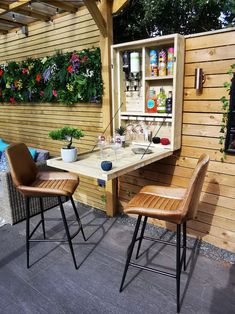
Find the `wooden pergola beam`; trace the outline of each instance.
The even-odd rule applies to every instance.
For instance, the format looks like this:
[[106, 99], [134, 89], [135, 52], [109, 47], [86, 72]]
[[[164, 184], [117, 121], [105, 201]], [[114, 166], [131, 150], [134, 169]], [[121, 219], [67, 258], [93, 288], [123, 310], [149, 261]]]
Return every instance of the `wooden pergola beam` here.
[[100, 11], [97, 5], [94, 0], [83, 0], [83, 1], [90, 13], [95, 22], [98, 27], [100, 31], [103, 36], [103, 37], [107, 37], [107, 26], [103, 16]]
[[76, 13], [78, 9], [79, 8], [73, 5], [74, 4], [67, 2], [69, 1], [51, 0], [40, 0], [40, 2], [41, 2], [52, 5], [53, 6], [60, 8], [68, 12], [72, 13]]
[[1, 24], [5, 24], [8, 25], [6, 24], [16, 27], [21, 27], [26, 25], [28, 25], [23, 23], [12, 21], [13, 20], [8, 20], [8, 19], [4, 17], [0, 17], [0, 22]]
[[25, 4], [29, 4], [28, 3], [32, 1], [30, 0], [19, 0], [21, 1], [16, 1], [12, 3], [9, 4], [8, 11], [13, 11], [15, 9], [25, 5]]
[[112, 6], [112, 14], [116, 14], [117, 13], [121, 10], [128, 4], [129, 0], [114, 0]]
[[41, 13], [37, 12], [34, 8], [33, 10], [24, 8], [18, 8], [13, 11], [16, 12], [26, 16], [38, 19], [44, 21], [49, 21], [51, 18], [51, 16], [46, 14], [43, 14], [40, 12]]
[[16, 1], [11, 3], [8, 5], [4, 3], [1, 3], [0, 1], [0, 8], [4, 9], [0, 11], [0, 15], [3, 15], [9, 12], [11, 12], [15, 10], [16, 12], [16, 10], [30, 2], [32, 1], [30, 0], [19, 0], [21, 1]]

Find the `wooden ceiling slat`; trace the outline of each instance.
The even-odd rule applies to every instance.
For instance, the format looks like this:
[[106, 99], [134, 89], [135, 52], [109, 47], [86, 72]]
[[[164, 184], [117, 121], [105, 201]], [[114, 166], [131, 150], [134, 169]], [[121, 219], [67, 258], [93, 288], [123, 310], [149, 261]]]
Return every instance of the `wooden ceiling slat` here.
[[19, 0], [21, 1], [16, 1], [10, 4], [9, 3], [9, 7], [8, 10], [11, 11], [15, 9], [23, 6], [29, 3], [30, 2], [32, 1], [30, 0]]
[[51, 19], [51, 16], [45, 13], [46, 14], [44, 14], [37, 12], [34, 8], [33, 10], [26, 8], [17, 8], [13, 10], [15, 11], [13, 12], [16, 12], [26, 16], [35, 18], [39, 20], [48, 21]]
[[40, 2], [42, 2], [46, 4], [50, 4], [51, 5], [62, 9], [68, 12], [73, 13], [77, 12], [78, 9], [79, 8], [70, 3], [65, 1], [55, 0], [40, 0]]

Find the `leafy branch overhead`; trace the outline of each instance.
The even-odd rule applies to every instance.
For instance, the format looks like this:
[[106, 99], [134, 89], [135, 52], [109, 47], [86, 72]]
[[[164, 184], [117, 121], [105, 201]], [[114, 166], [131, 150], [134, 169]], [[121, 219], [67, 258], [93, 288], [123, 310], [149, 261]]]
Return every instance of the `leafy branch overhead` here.
[[235, 4], [234, 0], [222, 0], [218, 1], [198, 0], [191, 1], [185, 0], [130, 0], [128, 5], [114, 19], [114, 42], [117, 43], [128, 41], [141, 39], [174, 33], [187, 34], [191, 34], [213, 30], [228, 26], [233, 26], [235, 23]]
[[103, 85], [101, 73], [101, 60], [99, 47], [92, 49], [85, 49], [79, 52], [61, 53], [59, 51], [56, 55], [35, 59], [30, 59], [20, 62], [13, 61], [4, 65], [0, 65], [0, 102], [11, 103], [43, 102], [58, 103], [63, 103], [69, 105], [80, 102], [101, 102], [103, 91]]

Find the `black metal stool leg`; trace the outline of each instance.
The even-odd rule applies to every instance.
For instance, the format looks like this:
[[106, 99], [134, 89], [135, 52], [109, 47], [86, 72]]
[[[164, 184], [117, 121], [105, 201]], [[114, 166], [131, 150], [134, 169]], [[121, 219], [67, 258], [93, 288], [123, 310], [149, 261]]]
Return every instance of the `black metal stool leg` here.
[[184, 271], [186, 271], [186, 253], [187, 237], [186, 228], [187, 230], [186, 220], [183, 224], [183, 251], [184, 257], [183, 259]]
[[127, 272], [131, 258], [133, 251], [136, 240], [136, 239], [138, 232], [142, 216], [140, 215], [139, 214], [137, 221], [134, 232], [130, 246], [128, 247], [127, 256], [126, 262], [124, 270], [120, 287], [119, 291], [121, 292], [123, 288], [123, 286]]
[[85, 242], [87, 239], [86, 240], [85, 235], [83, 229], [83, 228], [78, 212], [72, 196], [70, 198], [75, 214], [76, 218], [82, 233], [82, 235], [84, 239]]
[[29, 241], [30, 233], [30, 209], [29, 207], [30, 203], [29, 205], [30, 200], [29, 197], [25, 197], [26, 214], [26, 248], [27, 264], [27, 268], [31, 267], [29, 265], [29, 251], [30, 245]]
[[180, 284], [181, 266], [181, 224], [177, 224], [177, 228], [176, 243], [176, 285], [177, 303], [177, 313], [181, 312], [180, 311]]
[[40, 207], [41, 215], [42, 224], [43, 236], [45, 240], [46, 238], [45, 232], [45, 228], [44, 213], [43, 200], [41, 196], [39, 199], [40, 203]]
[[139, 255], [140, 248], [142, 243], [144, 232], [145, 230], [148, 217], [146, 216], [144, 219], [142, 227], [140, 236], [138, 246], [136, 255], [136, 259], [138, 259]]
[[78, 269], [78, 267], [76, 261], [75, 255], [74, 253], [73, 246], [70, 233], [69, 230], [66, 218], [64, 211], [63, 205], [61, 199], [61, 197], [58, 197], [58, 199], [60, 207], [62, 217], [66, 233], [70, 249], [74, 263], [75, 268]]

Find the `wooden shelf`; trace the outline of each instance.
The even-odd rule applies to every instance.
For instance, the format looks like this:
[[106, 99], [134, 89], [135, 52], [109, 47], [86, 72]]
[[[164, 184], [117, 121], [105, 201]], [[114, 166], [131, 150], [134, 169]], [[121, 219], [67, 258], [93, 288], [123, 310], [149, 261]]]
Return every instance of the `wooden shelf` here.
[[152, 117], [167, 118], [172, 118], [172, 113], [166, 114], [168, 113], [149, 113], [133, 112], [121, 112], [121, 116], [125, 115], [132, 116], [148, 117]]
[[170, 75], [166, 76], [161, 76], [153, 77], [151, 76], [145, 77], [145, 81], [149, 81], [162, 80], [173, 80], [173, 75]]

